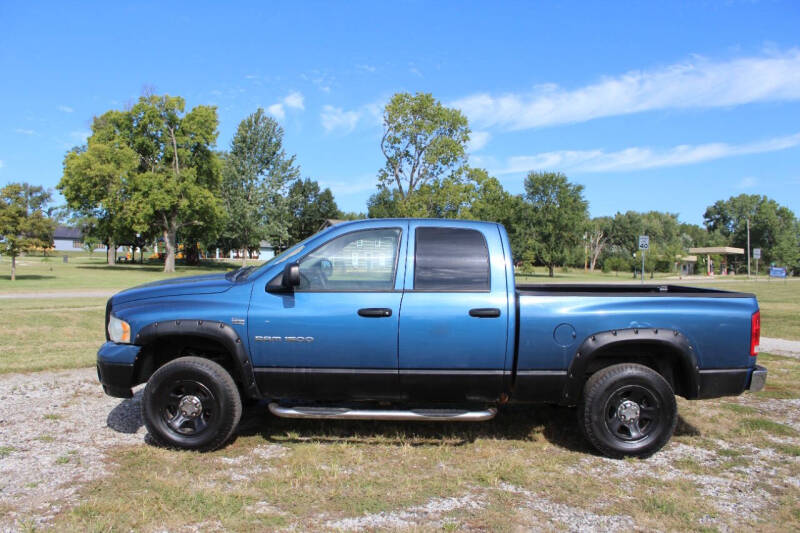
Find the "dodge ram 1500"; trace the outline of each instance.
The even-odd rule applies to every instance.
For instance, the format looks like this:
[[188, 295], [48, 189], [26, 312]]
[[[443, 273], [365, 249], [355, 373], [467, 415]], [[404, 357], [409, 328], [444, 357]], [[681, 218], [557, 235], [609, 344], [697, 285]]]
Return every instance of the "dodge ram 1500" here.
[[760, 331], [759, 307], [753, 294], [668, 285], [516, 285], [508, 235], [502, 225], [485, 222], [408, 219], [373, 219], [338, 224], [304, 240], [262, 265], [219, 274], [165, 280], [122, 291], [108, 301], [106, 313], [107, 342], [98, 351], [97, 373], [107, 395], [130, 398], [133, 386], [146, 382], [142, 397], [143, 419], [155, 442], [174, 447], [209, 451], [225, 444], [236, 431], [244, 401], [264, 400], [273, 415], [292, 418], [472, 421], [490, 420], [506, 402], [576, 405], [580, 428], [595, 448], [611, 457], [647, 457], [666, 445], [678, 421], [675, 394], [688, 399], [714, 398], [764, 388], [767, 370], [756, 364]]

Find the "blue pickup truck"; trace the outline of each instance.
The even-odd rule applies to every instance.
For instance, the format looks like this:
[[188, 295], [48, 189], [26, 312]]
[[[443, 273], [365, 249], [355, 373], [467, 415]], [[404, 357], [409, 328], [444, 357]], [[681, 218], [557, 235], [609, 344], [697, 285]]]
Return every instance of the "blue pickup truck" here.
[[106, 312], [107, 341], [98, 352], [97, 371], [106, 394], [131, 398], [133, 386], [146, 382], [142, 398], [143, 419], [153, 440], [165, 446], [209, 451], [224, 445], [236, 431], [244, 402], [264, 401], [275, 416], [294, 418], [462, 421], [491, 420], [506, 402], [576, 406], [581, 430], [598, 451], [611, 457], [650, 456], [666, 444], [677, 422], [676, 394], [691, 400], [733, 395], [764, 388], [767, 370], [756, 364], [760, 331], [758, 301], [750, 294], [668, 285], [516, 285], [509, 239], [503, 226], [494, 223], [429, 219], [370, 219], [339, 224], [310, 237], [262, 265], [218, 274], [159, 281], [120, 292], [108, 301]]

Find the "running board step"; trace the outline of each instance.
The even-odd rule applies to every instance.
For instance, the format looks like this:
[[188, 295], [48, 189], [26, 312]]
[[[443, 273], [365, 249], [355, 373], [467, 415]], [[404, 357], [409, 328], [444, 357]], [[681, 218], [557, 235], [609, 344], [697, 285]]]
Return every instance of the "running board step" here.
[[286, 418], [313, 419], [368, 420], [417, 421], [462, 421], [473, 422], [490, 420], [496, 416], [497, 412], [496, 407], [478, 411], [471, 411], [459, 409], [415, 409], [409, 410], [353, 409], [342, 407], [284, 406], [274, 402], [268, 404], [269, 411], [276, 416]]

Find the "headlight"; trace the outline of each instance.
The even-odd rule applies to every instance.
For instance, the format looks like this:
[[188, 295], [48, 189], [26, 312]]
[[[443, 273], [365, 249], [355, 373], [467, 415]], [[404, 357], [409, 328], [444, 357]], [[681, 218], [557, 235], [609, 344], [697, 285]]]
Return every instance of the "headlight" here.
[[108, 332], [110, 340], [116, 343], [130, 343], [130, 325], [126, 322], [112, 315], [109, 317]]

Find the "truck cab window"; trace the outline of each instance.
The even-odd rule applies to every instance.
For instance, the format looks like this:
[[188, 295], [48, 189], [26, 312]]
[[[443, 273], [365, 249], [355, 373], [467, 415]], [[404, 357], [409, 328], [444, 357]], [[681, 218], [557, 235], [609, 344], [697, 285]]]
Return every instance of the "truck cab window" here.
[[299, 262], [301, 277], [301, 283], [297, 290], [306, 292], [321, 291], [385, 291], [393, 289], [400, 236], [400, 228], [383, 228], [381, 229], [352, 232], [336, 238], [310, 253]]
[[490, 275], [488, 247], [484, 236], [478, 231], [470, 229], [439, 227], [421, 227], [416, 229], [414, 290], [443, 291], [482, 291], [490, 289]]

